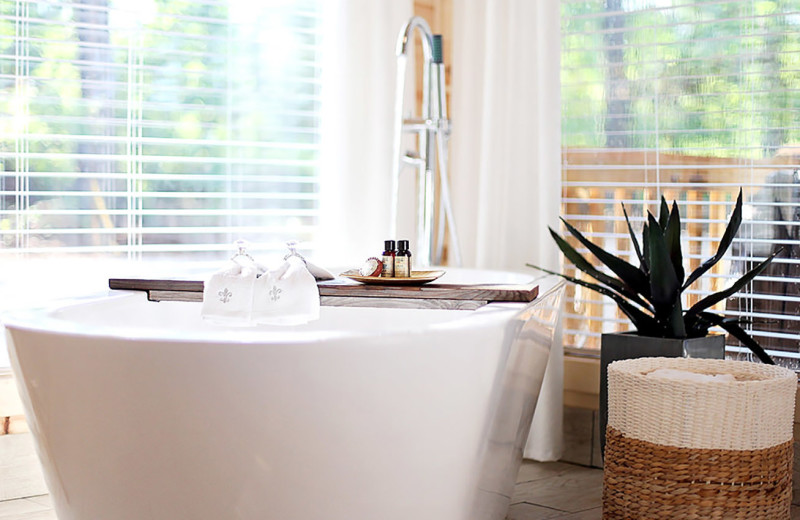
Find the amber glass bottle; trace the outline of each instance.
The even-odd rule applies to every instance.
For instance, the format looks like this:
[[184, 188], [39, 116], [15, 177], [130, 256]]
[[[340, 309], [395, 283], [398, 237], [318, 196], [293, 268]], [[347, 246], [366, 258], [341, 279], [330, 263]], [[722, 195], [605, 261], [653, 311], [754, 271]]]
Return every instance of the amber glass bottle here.
[[382, 254], [382, 258], [383, 268], [380, 277], [395, 277], [395, 256], [396, 258], [395, 244], [395, 240], [385, 240], [385, 249]]
[[409, 249], [409, 240], [400, 240], [398, 243], [398, 250], [395, 257], [395, 277], [411, 277], [411, 253]]

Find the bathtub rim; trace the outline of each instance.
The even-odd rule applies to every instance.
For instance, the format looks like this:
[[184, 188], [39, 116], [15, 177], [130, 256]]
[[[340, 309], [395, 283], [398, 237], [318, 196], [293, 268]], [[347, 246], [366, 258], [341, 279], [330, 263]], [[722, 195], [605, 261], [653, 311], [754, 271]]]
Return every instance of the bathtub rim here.
[[[530, 304], [519, 303], [492, 303], [475, 310], [407, 309], [379, 308], [379, 312], [436, 312], [452, 314], [452, 318], [409, 328], [395, 328], [387, 331], [373, 330], [362, 331], [329, 329], [317, 330], [279, 330], [272, 328], [267, 330], [256, 327], [220, 325], [218, 331], [177, 329], [173, 333], [162, 327], [138, 329], [130, 326], [119, 327], [114, 325], [88, 326], [80, 321], [63, 318], [53, 315], [59, 311], [73, 307], [117, 300], [141, 300], [145, 304], [159, 305], [159, 302], [150, 302], [145, 292], [135, 291], [110, 290], [106, 292], [87, 295], [32, 308], [10, 311], [0, 316], [0, 322], [8, 335], [17, 330], [30, 332], [112, 340], [242, 345], [308, 344], [333, 340], [375, 338], [421, 334], [452, 329], [478, 328], [510, 322]], [[347, 309], [357, 312], [363, 308], [330, 307], [338, 312]], [[182, 305], [188, 302], [168, 302], [177, 305]], [[535, 304], [544, 295], [540, 295], [531, 304]]]

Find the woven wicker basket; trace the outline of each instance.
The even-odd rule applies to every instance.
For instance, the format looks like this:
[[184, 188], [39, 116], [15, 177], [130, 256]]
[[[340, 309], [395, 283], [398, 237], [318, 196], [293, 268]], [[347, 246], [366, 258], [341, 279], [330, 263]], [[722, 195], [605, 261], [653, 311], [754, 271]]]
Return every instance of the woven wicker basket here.
[[[642, 358], [612, 363], [609, 367], [609, 413], [604, 469], [603, 519], [790, 519], [794, 400], [798, 377], [791, 371], [775, 366], [737, 361], [675, 358]], [[659, 368], [671, 368], [705, 374], [733, 374], [736, 382], [678, 380], [648, 377], [648, 373]]]

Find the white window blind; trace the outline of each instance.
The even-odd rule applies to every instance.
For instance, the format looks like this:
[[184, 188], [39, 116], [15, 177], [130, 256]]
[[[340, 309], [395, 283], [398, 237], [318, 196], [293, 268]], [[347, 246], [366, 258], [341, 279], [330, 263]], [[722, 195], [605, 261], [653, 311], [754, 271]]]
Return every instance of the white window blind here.
[[[714, 254], [740, 187], [744, 189], [745, 219], [736, 241], [725, 260], [689, 290], [687, 305], [720, 289], [779, 247], [785, 248], [769, 269], [736, 298], [716, 306], [716, 310], [752, 321], [745, 328], [788, 367], [800, 368], [800, 65], [800, 4], [795, 0], [709, 0], [695, 3], [684, 0], [562, 0], [562, 139], [563, 215], [593, 240], [637, 265], [619, 202], [624, 202], [636, 229], [640, 227], [648, 209], [657, 215], [660, 196], [677, 201], [684, 223], [683, 259], [691, 270]], [[612, 302], [575, 286], [569, 292], [566, 343], [579, 348], [598, 348], [600, 333], [631, 328]], [[738, 342], [728, 338], [730, 351], [739, 352]]]
[[0, 0], [0, 255], [101, 254], [106, 256], [163, 258], [180, 252], [195, 257], [229, 256], [234, 239], [246, 239], [256, 250], [281, 250], [289, 238], [313, 244], [318, 218], [318, 169], [321, 8], [316, 0], [192, 0], [146, 0], [20, 1]]

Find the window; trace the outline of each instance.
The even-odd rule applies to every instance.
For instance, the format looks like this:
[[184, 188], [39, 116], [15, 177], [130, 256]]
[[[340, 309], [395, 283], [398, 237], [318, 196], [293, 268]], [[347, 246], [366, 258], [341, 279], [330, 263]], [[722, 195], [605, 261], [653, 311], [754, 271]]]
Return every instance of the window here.
[[192, 0], [77, 0], [72, 2], [20, 0], [0, 2], [0, 258], [56, 254], [135, 258], [163, 258], [181, 252], [183, 259], [229, 256], [234, 239], [246, 238], [256, 250], [281, 251], [289, 238], [313, 242], [318, 220], [318, 137], [320, 77], [319, 48], [321, 8], [316, 0]]
[[[745, 220], [730, 254], [705, 279], [690, 288], [687, 305], [722, 287], [748, 267], [779, 247], [785, 248], [769, 269], [736, 298], [717, 307], [729, 315], [752, 319], [749, 329], [759, 342], [779, 356], [783, 364], [800, 370], [800, 103], [800, 4], [787, 0], [711, 0], [700, 2], [681, 0], [562, 0], [562, 139], [563, 215], [595, 241], [633, 260], [620, 203], [625, 202], [635, 227], [641, 224], [648, 209], [656, 213], [661, 195], [678, 202], [688, 239], [682, 246], [686, 261], [692, 269], [714, 254], [740, 186], [745, 191]], [[613, 304], [582, 288], [570, 288], [565, 340], [568, 346], [598, 348], [600, 332], [627, 329], [629, 325]], [[739, 346], [729, 339], [729, 348], [735, 352]]]

